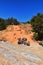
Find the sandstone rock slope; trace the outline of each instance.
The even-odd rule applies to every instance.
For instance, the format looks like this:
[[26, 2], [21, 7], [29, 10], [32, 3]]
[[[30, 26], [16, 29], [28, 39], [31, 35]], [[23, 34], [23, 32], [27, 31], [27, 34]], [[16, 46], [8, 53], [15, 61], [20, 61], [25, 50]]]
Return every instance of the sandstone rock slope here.
[[6, 42], [0, 41], [0, 65], [43, 65], [43, 47], [42, 47], [37, 44], [35, 46], [35, 44], [30, 46], [20, 45], [13, 45], [9, 42]]

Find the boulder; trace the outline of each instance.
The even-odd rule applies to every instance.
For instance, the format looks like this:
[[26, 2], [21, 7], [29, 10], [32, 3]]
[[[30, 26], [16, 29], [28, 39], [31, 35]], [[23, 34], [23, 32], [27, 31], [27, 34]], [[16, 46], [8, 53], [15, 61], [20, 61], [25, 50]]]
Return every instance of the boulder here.
[[27, 41], [27, 38], [22, 38], [23, 41]]
[[18, 39], [18, 44], [23, 44], [29, 46], [30, 46], [30, 42], [28, 41], [27, 43], [27, 38], [21, 38], [23, 39], [19, 38]]
[[21, 38], [18, 38], [18, 44], [22, 44]]
[[39, 45], [43, 46], [43, 43], [41, 42], [39, 42]]
[[28, 41], [26, 45], [29, 46], [30, 46], [30, 42]]

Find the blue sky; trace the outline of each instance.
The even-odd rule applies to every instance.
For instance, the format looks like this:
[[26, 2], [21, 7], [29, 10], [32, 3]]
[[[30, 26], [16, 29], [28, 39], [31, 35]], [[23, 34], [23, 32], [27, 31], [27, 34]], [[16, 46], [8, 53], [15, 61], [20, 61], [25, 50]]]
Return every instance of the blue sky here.
[[33, 16], [37, 14], [38, 12], [43, 13], [43, 0], [0, 0], [0, 16], [1, 18], [5, 18], [5, 19], [9, 17], [13, 17], [17, 19], [18, 21], [23, 22], [30, 20], [32, 17]]

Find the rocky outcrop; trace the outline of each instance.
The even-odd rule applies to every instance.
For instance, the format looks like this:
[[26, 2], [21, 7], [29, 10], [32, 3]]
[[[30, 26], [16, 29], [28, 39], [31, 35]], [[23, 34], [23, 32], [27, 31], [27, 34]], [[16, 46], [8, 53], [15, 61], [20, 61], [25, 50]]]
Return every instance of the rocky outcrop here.
[[17, 43], [18, 42], [18, 38], [26, 38], [27, 39], [27, 43], [28, 41], [33, 44], [35, 41], [36, 43], [36, 41], [32, 39], [34, 32], [33, 34], [31, 24], [22, 24], [20, 25], [9, 25], [5, 30], [1, 31], [0, 32], [0, 40], [6, 41], [13, 42]]
[[30, 42], [28, 41], [27, 43], [27, 38], [21, 38], [23, 39], [19, 38], [18, 39], [18, 44], [23, 44], [29, 46], [30, 46]]

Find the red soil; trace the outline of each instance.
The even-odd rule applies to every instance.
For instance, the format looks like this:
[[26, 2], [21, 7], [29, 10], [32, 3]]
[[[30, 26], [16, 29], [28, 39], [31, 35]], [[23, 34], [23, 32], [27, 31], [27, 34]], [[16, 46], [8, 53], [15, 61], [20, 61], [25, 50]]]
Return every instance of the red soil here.
[[23, 24], [19, 25], [11, 25], [7, 27], [8, 28], [0, 32], [0, 40], [3, 40], [12, 42], [16, 42], [17, 44], [18, 38], [23, 38], [23, 37], [27, 38], [27, 42], [28, 40], [32, 45], [35, 41], [36, 43], [36, 41], [32, 39], [34, 33], [32, 32], [32, 28], [30, 24]]

